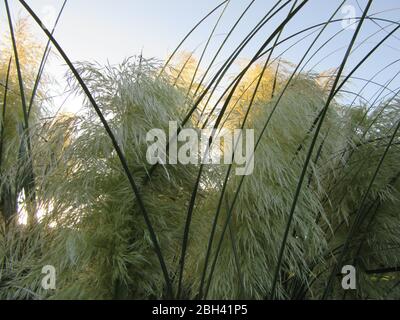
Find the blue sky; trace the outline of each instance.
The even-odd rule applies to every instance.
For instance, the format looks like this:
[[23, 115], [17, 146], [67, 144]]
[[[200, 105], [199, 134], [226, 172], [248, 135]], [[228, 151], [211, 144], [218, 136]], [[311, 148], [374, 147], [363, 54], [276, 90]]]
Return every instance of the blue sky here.
[[[126, 57], [138, 54], [143, 50], [144, 56], [164, 59], [175, 47], [196, 22], [220, 2], [220, 0], [96, 0], [69, 0], [55, 36], [61, 45], [73, 61], [82, 60], [117, 63]], [[327, 20], [341, 0], [310, 0], [302, 12], [287, 28], [282, 38], [306, 27]], [[226, 46], [226, 50], [222, 52], [220, 61], [230, 53], [275, 1], [263, 0], [256, 0], [254, 5], [245, 17]], [[231, 0], [210, 45], [207, 57], [212, 56], [228, 30], [251, 0]], [[397, 38], [393, 38], [379, 52], [360, 72], [367, 76], [372, 74], [399, 56], [400, 33]], [[317, 67], [319, 71], [336, 67], [340, 62], [353, 30], [343, 32], [335, 41], [325, 48], [323, 54], [315, 58], [315, 62], [336, 49], [341, 49], [321, 62]], [[221, 11], [217, 12], [193, 35], [183, 48], [189, 52], [206, 41]], [[41, 18], [46, 19], [55, 15], [64, 0], [27, 0], [27, 2]], [[242, 54], [242, 58], [250, 58], [288, 11], [285, 11], [263, 29]], [[375, 0], [370, 13], [394, 9], [389, 12], [381, 13], [382, 17], [400, 20], [399, 0]], [[350, 61], [349, 66], [362, 56], [386, 34], [382, 31], [372, 38], [354, 54], [354, 62]], [[295, 63], [305, 51], [307, 41], [286, 53], [284, 58]], [[370, 22], [364, 25], [360, 40], [376, 31], [379, 27]], [[10, 0], [14, 18], [25, 11], [16, 0]], [[0, 32], [6, 31], [4, 3], [0, 3]], [[325, 38], [341, 29], [341, 24], [337, 23], [328, 29]], [[53, 62], [50, 69], [61, 74], [61, 62]], [[358, 17], [362, 13], [358, 8], [356, 0], [348, 0], [347, 4], [355, 6]], [[362, 8], [366, 5], [367, 0], [358, 0]], [[40, 30], [36, 30], [39, 38], [44, 42]], [[381, 77], [388, 79], [388, 73], [384, 72]], [[288, 43], [281, 50], [287, 49]], [[344, 14], [339, 12], [338, 17]], [[198, 50], [198, 55], [202, 52]]]
[[[164, 58], [193, 26], [196, 22], [220, 2], [220, 0], [119, 0], [115, 1], [107, 0], [68, 0], [67, 6], [57, 31], [56, 37], [73, 60], [94, 60], [104, 61], [108, 59], [117, 62], [128, 56], [139, 52], [143, 49], [145, 55]], [[305, 26], [322, 21], [328, 17], [341, 0], [311, 0], [306, 6], [299, 19], [295, 19], [288, 29], [288, 33]], [[239, 40], [269, 8], [274, 1], [264, 0], [257, 0], [232, 38]], [[250, 1], [246, 0], [232, 0], [221, 22], [221, 26], [216, 33], [223, 34], [240, 14]], [[219, 13], [215, 13], [205, 25], [196, 32], [185, 48], [189, 50], [205, 41]], [[48, 6], [58, 10], [64, 0], [26, 0], [39, 16], [44, 17], [48, 11]], [[371, 12], [400, 7], [400, 2], [396, 0], [375, 0]], [[14, 5], [13, 12], [15, 16], [24, 11], [20, 5]], [[346, 2], [357, 7], [357, 15], [361, 15], [355, 0], [350, 0]], [[394, 18], [400, 14], [400, 10], [389, 15]], [[364, 7], [366, 0], [359, 0], [360, 5]], [[18, 0], [9, 0], [10, 3], [18, 3]], [[255, 50], [250, 46], [250, 52]]]

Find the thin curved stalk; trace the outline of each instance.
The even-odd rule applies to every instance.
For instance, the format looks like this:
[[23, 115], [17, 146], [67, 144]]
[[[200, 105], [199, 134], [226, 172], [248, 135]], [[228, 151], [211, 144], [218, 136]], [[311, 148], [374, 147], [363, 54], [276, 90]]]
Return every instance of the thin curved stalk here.
[[[223, 231], [218, 244], [217, 248], [211, 268], [207, 288], [207, 293], [211, 282], [212, 277], [215, 267], [226, 229], [229, 223], [231, 217], [232, 211], [244, 180], [245, 176], [243, 176], [239, 184], [237, 189], [231, 206], [228, 215], [227, 219], [225, 222]], [[285, 87], [282, 91], [269, 116], [256, 143], [254, 152], [256, 151], [263, 135], [275, 111], [285, 92], [289, 86], [302, 62], [300, 62], [296, 68], [287, 82]], [[316, 37], [311, 45], [303, 56], [302, 61], [304, 60], [311, 49], [323, 32], [326, 27], [329, 23], [325, 23], [323, 28]], [[230, 166], [225, 180], [223, 189], [221, 192], [221, 199], [224, 194], [227, 181], [229, 176], [230, 170]], [[341, 6], [340, 5], [331, 17], [332, 20], [336, 14]], [[275, 48], [273, 47], [263, 53], [264, 54], [271, 52]], [[216, 215], [218, 215], [219, 208], [217, 211]], [[343, 0], [342, 4], [345, 2]]]
[[241, 14], [239, 18], [238, 18], [221, 44], [213, 58], [208, 67], [204, 73], [196, 90], [194, 94], [194, 96], [196, 96], [201, 86], [210, 70], [217, 58], [226, 43], [239, 23], [254, 3], [257, 0], [252, 0], [249, 4]]
[[204, 17], [197, 23], [181, 41], [167, 60], [164, 66], [160, 72], [160, 76], [165, 70], [165, 69], [183, 44], [196, 29], [210, 16], [217, 10], [227, 2], [230, 0], [225, 0], [217, 6]]
[[[51, 50], [50, 46], [51, 42], [52, 41], [48, 40], [40, 63], [37, 75], [35, 81], [30, 100], [28, 107], [28, 118], [29, 116], [33, 106], [34, 101], [44, 69]], [[56, 19], [55, 23], [51, 32], [52, 36], [54, 33], [56, 28], [67, 2], [67, 0], [64, 0], [63, 4]]]
[[[230, 0], [228, 0], [220, 15], [215, 24], [208, 38], [204, 48], [201, 54], [193, 75], [187, 92], [187, 96], [189, 95], [193, 85], [199, 69], [204, 57], [212, 38], [224, 14], [230, 2]], [[196, 90], [196, 94], [198, 89], [201, 85], [201, 82], [200, 82]]]
[[[237, 50], [230, 56], [210, 82], [206, 89], [202, 93], [199, 97], [195, 102], [185, 117], [182, 121], [177, 131], [177, 136], [180, 132], [182, 127], [184, 127], [198, 107], [215, 83], [216, 87], [220, 82], [233, 62], [251, 39], [253, 38], [256, 32], [259, 31], [263, 24], [265, 24], [270, 18], [264, 21], [278, 5], [278, 4], [284, 0], [279, 0], [274, 6], [266, 15], [259, 24], [251, 31], [249, 35], [246, 39], [242, 41]], [[157, 162], [156, 164], [151, 167], [142, 185], [146, 185], [149, 181], [154, 172], [159, 165]], [[278, 10], [271, 15], [273, 16], [276, 14], [286, 6], [292, 0], [287, 0]], [[169, 140], [167, 144], [167, 150], [170, 143]], [[234, 81], [230, 84], [233, 85]], [[226, 92], [229, 90], [227, 88]]]
[[7, 69], [6, 80], [5, 85], [5, 89], [3, 101], [2, 115], [0, 127], [0, 174], [1, 172], [2, 163], [3, 157], [3, 149], [4, 141], [5, 127], [4, 127], [6, 112], [7, 103], [7, 99], [9, 80], [10, 72], [12, 60], [10, 57]]
[[111, 141], [127, 177], [138, 204], [145, 221], [147, 227], [154, 247], [155, 252], [158, 258], [166, 284], [167, 290], [167, 294], [171, 297], [173, 297], [173, 293], [172, 286], [165, 261], [153, 227], [138, 188], [128, 166], [127, 161], [108, 123], [92, 95], [78, 72], [62, 48], [48, 30], [44, 28], [43, 23], [24, 0], [19, 0], [19, 1], [41, 28], [60, 54], [74, 75], [96, 112]]
[[329, 96], [326, 103], [314, 135], [309, 149], [307, 155], [299, 180], [295, 193], [287, 224], [285, 230], [282, 242], [278, 256], [278, 262], [275, 270], [273, 283], [270, 295], [271, 299], [274, 299], [275, 295], [275, 291], [278, 279], [283, 257], [283, 255], [290, 229], [297, 203], [308, 167], [317, 139], [329, 107], [335, 95], [336, 86], [337, 86], [341, 75], [343, 71], [356, 39], [357, 38], [363, 24], [364, 20], [371, 5], [374, 0], [369, 0], [362, 17], [360, 21], [349, 45], [343, 60], [339, 69]]
[[400, 121], [398, 121], [397, 125], [385, 150], [377, 166], [375, 171], [365, 192], [361, 201], [354, 221], [350, 229], [340, 255], [336, 262], [328, 279], [328, 282], [321, 299], [326, 299], [330, 292], [333, 282], [334, 275], [337, 271], [343, 260], [346, 252], [347, 251], [354, 234], [358, 226], [362, 223], [365, 218], [362, 215], [364, 205], [368, 197], [373, 184], [379, 172], [389, 150], [392, 145], [397, 133], [400, 128]]
[[[251, 67], [258, 59], [258, 57], [262, 52], [268, 45], [281, 31], [286, 25], [300, 10], [309, 0], [304, 0], [299, 6], [288, 15], [280, 25], [276, 28], [259, 49], [255, 55], [241, 72], [235, 79], [232, 83], [233, 85], [232, 89], [230, 89], [230, 92], [227, 97], [214, 125], [215, 129], [219, 127], [220, 123], [225, 112], [232, 98], [235, 91], [246, 73]], [[211, 112], [213, 113], [217, 105], [216, 103], [214, 108]], [[276, 42], [274, 47], [276, 46]]]
[[27, 180], [22, 184], [25, 191], [25, 195], [28, 200], [29, 205], [27, 209], [28, 213], [28, 223], [31, 227], [35, 222], [35, 218], [36, 204], [35, 177], [33, 168], [32, 155], [31, 140], [29, 130], [29, 119], [26, 101], [25, 91], [21, 68], [18, 51], [10, 9], [7, 0], [5, 0], [5, 4], [9, 26], [13, 49], [18, 79], [23, 115], [23, 122], [22, 126], [23, 128], [21, 136], [20, 150], [23, 150], [26, 146], [27, 155], [23, 152], [23, 156], [27, 161]]
[[[217, 73], [206, 90], [210, 90], [214, 81], [216, 80], [215, 84], [208, 99], [205, 104], [201, 113], [200, 119], [202, 117], [215, 91], [229, 69], [242, 51], [259, 31], [277, 14], [282, 10], [289, 4], [291, 0], [287, 1], [277, 9], [275, 9], [283, 0], [279, 0], [266, 14], [257, 24], [239, 45], [225, 62], [224, 64]], [[247, 70], [244, 70], [236, 76], [234, 80], [230, 83], [214, 105], [207, 118], [203, 125], [205, 127], [210, 119], [211, 115], [213, 114], [217, 107], [224, 97], [238, 80], [239, 78], [243, 77]]]
[[[178, 293], [177, 297], [179, 298], [182, 286], [182, 281], [184, 269], [187, 246], [190, 231], [190, 227], [194, 208], [197, 195], [198, 189], [204, 166], [203, 163], [200, 166], [197, 178], [192, 192], [191, 197], [189, 204], [188, 209], [185, 225], [182, 245], [181, 256], [179, 266], [179, 276]], [[280, 31], [290, 19], [294, 14], [293, 15], [289, 15], [287, 19], [276, 29], [259, 50], [258, 53], [262, 51], [268, 44]], [[227, 103], [225, 103], [225, 108], [222, 108], [220, 115], [224, 113], [226, 109]], [[247, 69], [251, 67], [251, 63], [248, 64]], [[308, 1], [309, 0], [304, 0], [303, 5]], [[235, 91], [237, 85], [231, 90]], [[242, 72], [242, 77], [244, 76], [245, 72]], [[301, 5], [296, 12], [302, 7]], [[217, 129], [217, 123], [215, 127]], [[230, 100], [232, 96], [228, 99]], [[186, 117], [186, 122], [188, 119]]]
[[24, 125], [24, 129], [27, 130], [29, 129], [29, 124], [26, 100], [24, 87], [22, 74], [21, 70], [19, 57], [16, 42], [13, 25], [11, 16], [8, 3], [8, 0], [5, 0], [5, 5], [8, 19], [10, 32], [13, 48], [14, 55], [16, 66], [18, 79], [19, 87], [21, 98], [21, 104], [23, 113]]
[[[224, 226], [216, 251], [208, 279], [205, 293], [205, 297], [207, 296], [210, 286], [215, 268], [216, 264], [222, 244], [222, 242], [231, 218], [233, 208], [245, 177], [243, 176], [240, 182], [237, 190], [234, 197], [233, 202], [228, 212], [227, 218], [225, 222]], [[279, 39], [276, 39], [275, 44], [269, 52], [270, 53], [264, 66], [263, 70], [260, 75], [256, 89], [254, 91], [250, 104], [243, 121], [242, 128], [243, 129], [245, 124], [255, 97], [259, 85], [266, 67], [267, 67], [273, 51]], [[227, 173], [225, 179], [216, 213], [214, 220], [213, 229], [215, 233], [216, 225], [221, 207], [222, 200], [224, 196], [226, 188], [232, 165], [229, 165]], [[301, 8], [306, 2], [302, 2], [295, 10], [293, 5], [288, 16], [286, 20], [289, 21]], [[208, 249], [207, 255], [209, 256], [211, 252], [211, 247], [213, 240], [213, 234], [211, 234], [209, 241]], [[260, 141], [262, 135], [265, 129], [268, 124], [269, 120], [263, 130], [256, 144], [254, 152], [255, 152]], [[281, 33], [282, 29], [279, 29], [278, 35]], [[205, 271], [203, 270], [203, 276], [205, 279]], [[254, 156], [253, 152], [252, 158]], [[204, 279], [201, 280], [204, 282]], [[290, 79], [288, 83], [290, 83]]]

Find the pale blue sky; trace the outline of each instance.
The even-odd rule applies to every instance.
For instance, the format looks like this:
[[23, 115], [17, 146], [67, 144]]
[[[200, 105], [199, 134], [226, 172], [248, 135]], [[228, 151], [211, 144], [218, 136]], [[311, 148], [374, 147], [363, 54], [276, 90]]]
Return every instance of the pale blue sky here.
[[[67, 6], [57, 31], [56, 37], [73, 60], [89, 59], [119, 61], [124, 57], [140, 52], [143, 47], [145, 55], [163, 58], [167, 55], [198, 20], [218, 4], [221, 0], [82, 0], [68, 0]], [[299, 17], [294, 20], [287, 30], [288, 35], [297, 29], [326, 20], [341, 1], [337, 0], [310, 0]], [[240, 25], [232, 38], [238, 41], [242, 39], [245, 34], [266, 12], [275, 1], [265, 0], [257, 0]], [[226, 32], [235, 19], [251, 0], [232, 0], [219, 28], [216, 33], [220, 34]], [[208, 21], [192, 38], [185, 47], [189, 50], [205, 41], [219, 13], [215, 13]], [[47, 7], [51, 6], [58, 10], [64, 0], [30, 0], [26, 1], [42, 17], [48, 12]], [[396, 0], [375, 0], [370, 13], [393, 8], [400, 7], [400, 2]], [[19, 5], [13, 8], [14, 16], [25, 10]], [[400, 10], [384, 16], [395, 19], [399, 16]], [[350, 0], [346, 2], [357, 7], [355, 0]], [[366, 0], [359, 0], [360, 5], [365, 6]], [[255, 50], [255, 45], [249, 47], [251, 52]], [[10, 3], [18, 3], [18, 0], [9, 0]], [[0, 11], [4, 14], [2, 5]], [[356, 13], [360, 15], [358, 8]], [[259, 39], [262, 39], [261, 33]]]
[[[196, 22], [220, 2], [219, 0], [69, 0], [58, 27], [55, 37], [73, 61], [82, 60], [98, 61], [103, 64], [108, 60], [112, 63], [120, 62], [126, 57], [137, 54], [143, 50], [144, 56], [164, 59], [175, 47]], [[341, 0], [310, 0], [302, 12], [287, 28], [282, 38], [306, 27], [327, 20]], [[220, 60], [233, 50], [248, 32], [276, 1], [264, 0], [256, 0], [255, 4], [242, 21], [221, 55]], [[212, 56], [227, 31], [251, 0], [232, 0], [229, 5], [209, 49], [208, 57]], [[400, 45], [400, 34], [397, 32], [398, 39], [393, 38], [379, 52], [378, 58], [374, 58], [359, 72], [365, 76], [370, 76], [386, 64], [398, 58]], [[353, 30], [346, 31], [325, 49], [323, 54], [316, 57], [315, 62], [335, 49], [343, 47], [343, 49], [330, 56], [316, 68], [320, 70], [336, 67], [340, 62]], [[242, 58], [250, 58], [271, 33], [273, 27], [287, 14], [287, 10], [265, 27], [243, 53]], [[183, 48], [188, 51], [205, 42], [220, 12], [212, 16], [190, 39]], [[370, 13], [391, 9], [395, 9], [380, 15], [387, 19], [400, 20], [399, 0], [375, 0]], [[51, 16], [52, 7], [55, 15], [64, 0], [26, 0], [40, 17]], [[307, 41], [285, 54], [286, 59], [296, 63], [306, 49]], [[354, 63], [386, 34], [381, 32], [360, 49], [354, 56]], [[0, 5], [0, 32], [7, 31], [3, 1]], [[360, 39], [380, 29], [370, 22], [365, 25]], [[17, 0], [9, 0], [15, 18], [24, 10]], [[341, 29], [341, 25], [338, 23], [328, 29], [326, 37]], [[355, 0], [350, 0], [346, 3], [357, 7], [357, 16], [362, 15]], [[359, 0], [360, 5], [364, 7], [367, 1]], [[383, 73], [382, 78], [388, 78], [388, 73]], [[393, 89], [400, 84], [393, 82]], [[287, 49], [286, 44], [281, 50]], [[52, 70], [56, 70], [53, 64]], [[198, 50], [198, 55], [202, 52]]]

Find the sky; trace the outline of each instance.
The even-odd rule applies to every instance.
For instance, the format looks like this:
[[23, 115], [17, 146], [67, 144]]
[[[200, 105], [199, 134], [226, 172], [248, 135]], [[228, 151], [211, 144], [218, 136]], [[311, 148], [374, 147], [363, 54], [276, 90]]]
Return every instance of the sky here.
[[[72, 61], [96, 61], [103, 64], [108, 61], [113, 64], [121, 62], [124, 58], [142, 53], [146, 57], [166, 58], [191, 28], [222, 0], [83, 0], [68, 0], [67, 4], [56, 31], [55, 37]], [[327, 20], [342, 0], [310, 0], [300, 15], [293, 20], [282, 35], [282, 39], [309, 26]], [[267, 12], [275, 1], [265, 0], [256, 0], [227, 43], [226, 49], [222, 51], [218, 63], [224, 59]], [[250, 0], [231, 0], [213, 37], [204, 60], [204, 65], [210, 59], [233, 24], [250, 2]], [[316, 67], [317, 72], [335, 67], [339, 64], [354, 30], [350, 29], [344, 31], [338, 38], [324, 49], [324, 53], [316, 57], [314, 61], [318, 62], [327, 55]], [[363, 67], [359, 72], [365, 76], [371, 75], [398, 57], [400, 33], [398, 37], [392, 39], [379, 51], [378, 55]], [[191, 52], [197, 47], [195, 54], [199, 57], [211, 31], [222, 12], [222, 8], [212, 15], [185, 43], [182, 49]], [[53, 22], [64, 0], [25, 0], [48, 26]], [[277, 25], [288, 12], [284, 11], [279, 17], [267, 24], [242, 53], [241, 58], [251, 58]], [[379, 15], [389, 19], [400, 20], [400, 0], [375, 0], [369, 13], [390, 10]], [[355, 52], [353, 61], [349, 61], [349, 67], [354, 64], [374, 45], [384, 36], [386, 31], [382, 31]], [[62, 83], [62, 78], [67, 68], [60, 59], [53, 58], [47, 69]], [[303, 42], [284, 54], [284, 58], [294, 63], [299, 60], [306, 49], [307, 42]], [[15, 0], [9, 0], [14, 21], [17, 17], [26, 15], [24, 8]], [[0, 33], [8, 32], [8, 28], [3, 2], [0, 2]], [[362, 36], [366, 37], [379, 30], [379, 26], [369, 21], [363, 28]], [[358, 5], [365, 7], [367, 0], [349, 0], [345, 3], [354, 7], [357, 16], [362, 15]], [[328, 29], [327, 34], [333, 34], [342, 27], [339, 22]], [[34, 27], [35, 33], [42, 44], [46, 41], [39, 29]], [[383, 81], [389, 78], [390, 69], [381, 74]], [[288, 41], [276, 54], [285, 49], [293, 42]], [[393, 88], [400, 85], [398, 81], [392, 81]], [[339, 12], [337, 17], [344, 17], [347, 13]], [[69, 104], [76, 109], [76, 101]], [[379, 22], [382, 27], [388, 26], [383, 22]]]

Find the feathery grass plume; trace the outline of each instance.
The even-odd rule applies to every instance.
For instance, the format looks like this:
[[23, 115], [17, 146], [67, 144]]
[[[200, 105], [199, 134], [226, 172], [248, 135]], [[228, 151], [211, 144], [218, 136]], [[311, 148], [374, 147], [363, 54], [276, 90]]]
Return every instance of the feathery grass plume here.
[[[240, 84], [235, 91], [227, 108], [226, 115], [224, 115], [223, 126], [226, 128], [239, 128], [245, 117], [249, 104], [256, 89], [258, 90], [254, 98], [254, 102], [263, 101], [264, 103], [271, 100], [276, 92], [282, 89], [283, 79], [287, 74], [288, 63], [284, 61], [280, 61], [279, 63], [270, 63], [263, 73], [263, 66], [265, 63], [258, 62], [251, 67], [240, 82]], [[254, 112], [251, 112], [247, 118], [248, 127], [252, 127], [254, 119], [258, 115]], [[243, 68], [248, 62], [241, 61], [238, 65]], [[259, 82], [258, 89], [257, 86], [258, 80]], [[262, 76], [261, 81], [259, 78]]]
[[41, 281], [43, 276], [42, 271], [43, 266], [48, 265], [48, 257], [53, 253], [54, 234], [47, 225], [39, 223], [31, 227], [28, 232], [25, 226], [15, 223], [11, 223], [6, 226], [3, 222], [0, 226], [0, 299], [15, 300], [15, 299], [38, 300], [45, 299], [49, 294], [42, 288]]
[[[228, 298], [233, 299], [242, 297], [258, 299], [262, 299], [272, 284], [273, 271], [271, 266], [275, 265], [282, 234], [287, 220], [288, 208], [291, 203], [291, 191], [295, 186], [304, 157], [303, 153], [294, 158], [297, 148], [303, 141], [312, 122], [322, 105], [324, 94], [314, 80], [304, 77], [292, 83], [280, 103], [276, 113], [272, 118], [269, 128], [262, 138], [259, 146], [254, 155], [255, 165], [253, 174], [247, 177], [239, 194], [232, 213], [231, 227], [235, 235], [240, 267], [244, 284], [244, 292], [240, 292], [241, 288], [238, 282], [237, 268], [230, 238], [226, 235], [209, 292], [209, 298]], [[310, 187], [303, 190], [299, 206], [299, 214], [294, 223], [293, 233], [289, 240], [287, 254], [284, 259], [284, 273], [289, 279], [294, 276], [304, 277], [308, 274], [307, 259], [320, 256], [326, 245], [323, 239], [323, 231], [316, 221], [317, 214], [322, 210], [321, 200], [324, 190], [320, 184], [325, 168], [317, 169], [314, 165], [310, 173], [315, 180]], [[255, 128], [255, 134], [257, 138], [276, 101], [268, 96], [265, 100], [261, 99], [256, 102], [251, 112], [252, 124], [245, 128]], [[226, 194], [226, 207], [222, 212], [229, 210], [241, 176], [231, 176]], [[329, 129], [337, 133], [339, 117], [333, 111], [324, 130], [325, 134]], [[334, 152], [340, 145], [340, 141], [333, 135], [326, 140], [326, 152]], [[221, 230], [226, 218], [226, 214], [223, 214], [217, 230]], [[288, 297], [288, 293], [281, 287], [280, 297]], [[216, 238], [220, 238], [218, 232]]]
[[[55, 297], [71, 297], [71, 291], [83, 298], [135, 298], [162, 297], [164, 288], [161, 272], [142, 218], [139, 213], [134, 200], [128, 196], [131, 192], [112, 147], [93, 112], [89, 111], [78, 121], [79, 129], [64, 148], [61, 160], [45, 177], [49, 184], [44, 193], [52, 207], [50, 215], [64, 229], [71, 229], [66, 239], [65, 232], [60, 233], [57, 247], [61, 246], [59, 260], [55, 258], [58, 266], [63, 268], [61, 279], [63, 289], [56, 293]], [[149, 168], [146, 158], [146, 133], [154, 127], [168, 131], [168, 122], [182, 118], [187, 110], [184, 91], [174, 88], [169, 78], [156, 76], [159, 65], [153, 61], [141, 58], [125, 60], [121, 65], [101, 67], [90, 63], [79, 64], [79, 71], [108, 120], [126, 156], [130, 169], [138, 181], [143, 181]], [[178, 248], [180, 243], [185, 207], [189, 198], [188, 191], [193, 183], [196, 171], [195, 166], [165, 165], [151, 177], [150, 183], [142, 188], [143, 198], [160, 241], [163, 252], [171, 269], [175, 270]], [[69, 250], [74, 253], [69, 262], [64, 260], [72, 255], [63, 255]], [[79, 275], [79, 281], [71, 280]], [[50, 144], [58, 145], [56, 139]]]
[[[0, 70], [0, 83], [5, 83], [8, 71], [9, 59], [12, 58], [12, 61], [8, 77], [6, 106], [1, 106], [6, 109], [1, 114], [1, 121], [3, 125], [2, 140], [2, 156], [0, 172], [1, 179], [0, 183], [1, 187], [1, 209], [3, 218], [9, 219], [17, 213], [17, 200], [19, 197], [26, 179], [24, 176], [28, 171], [23, 172], [24, 163], [20, 162], [29, 162], [24, 141], [25, 140], [24, 117], [18, 81], [17, 70], [13, 57], [12, 42], [9, 36], [4, 36], [5, 41], [1, 43]], [[40, 44], [33, 35], [28, 22], [27, 18], [17, 20], [14, 31], [21, 69], [23, 76], [24, 86], [29, 98], [34, 86], [41, 48]], [[30, 117], [30, 122], [32, 126], [38, 125], [38, 120], [41, 113], [41, 107], [39, 106], [44, 98], [44, 89], [48, 79], [44, 74], [42, 85], [36, 93], [38, 98], [32, 106]], [[5, 87], [0, 89], [0, 102], [4, 104]]]
[[[390, 288], [399, 280], [397, 274], [390, 274], [390, 269], [396, 269], [399, 264], [399, 246], [400, 238], [396, 229], [397, 222], [399, 217], [397, 208], [399, 200], [399, 174], [398, 165], [400, 158], [398, 146], [400, 134], [395, 135], [393, 145], [389, 150], [372, 185], [366, 201], [362, 209], [362, 217], [356, 221], [356, 214], [359, 209], [360, 202], [373, 175], [398, 121], [398, 113], [399, 109], [398, 100], [391, 99], [377, 106], [374, 111], [365, 116], [365, 108], [359, 108], [354, 110], [353, 124], [348, 135], [353, 140], [348, 150], [336, 155], [342, 158], [338, 166], [333, 171], [334, 175], [325, 182], [329, 191], [329, 202], [325, 210], [333, 217], [330, 230], [326, 232], [329, 240], [329, 250], [333, 256], [337, 255], [338, 248], [340, 249], [349, 233], [350, 228], [354, 223], [357, 231], [354, 237], [350, 239], [349, 249], [345, 253], [345, 260], [348, 264], [355, 265], [359, 269], [358, 290], [347, 294], [351, 298], [361, 299], [385, 297]], [[343, 294], [338, 280], [331, 297], [342, 298]], [[391, 290], [391, 297], [398, 296], [399, 290]], [[333, 265], [334, 259], [329, 257], [326, 264]], [[324, 279], [320, 277], [319, 281], [324, 283]], [[377, 275], [372, 271], [377, 269]], [[322, 284], [317, 282], [316, 287]]]

